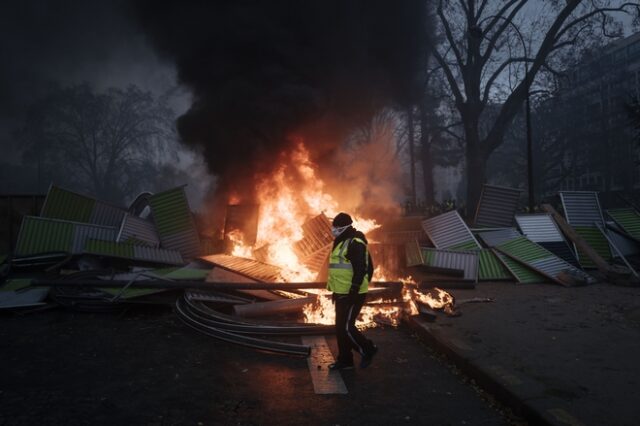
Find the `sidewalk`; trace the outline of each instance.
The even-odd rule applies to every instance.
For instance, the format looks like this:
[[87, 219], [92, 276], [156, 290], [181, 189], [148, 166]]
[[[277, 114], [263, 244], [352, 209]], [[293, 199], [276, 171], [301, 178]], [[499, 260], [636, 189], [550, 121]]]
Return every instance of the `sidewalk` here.
[[460, 317], [439, 316], [434, 323], [415, 318], [411, 325], [424, 337], [449, 356], [471, 377], [534, 424], [575, 425], [640, 425], [640, 404], [638, 400], [638, 386], [640, 382], [640, 288], [617, 287], [603, 284], [572, 288], [549, 285], [521, 285], [510, 283], [480, 283], [475, 290], [451, 290], [458, 302], [471, 298], [486, 297], [494, 299], [493, 303], [463, 303], [459, 308], [462, 313]]

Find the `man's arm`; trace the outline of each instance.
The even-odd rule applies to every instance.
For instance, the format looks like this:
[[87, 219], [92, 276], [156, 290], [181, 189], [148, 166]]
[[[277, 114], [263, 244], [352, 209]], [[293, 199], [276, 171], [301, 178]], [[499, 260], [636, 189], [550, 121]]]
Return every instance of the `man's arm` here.
[[357, 241], [352, 241], [347, 250], [346, 257], [351, 263], [353, 269], [353, 273], [351, 290], [356, 292], [359, 291], [361, 285], [366, 274], [369, 272], [365, 261], [366, 251], [365, 245]]

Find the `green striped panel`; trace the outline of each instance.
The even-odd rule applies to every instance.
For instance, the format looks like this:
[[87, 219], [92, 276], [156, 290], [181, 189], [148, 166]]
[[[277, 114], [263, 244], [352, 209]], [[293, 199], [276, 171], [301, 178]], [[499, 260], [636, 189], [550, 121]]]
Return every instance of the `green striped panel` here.
[[405, 246], [406, 264], [408, 267], [422, 265], [421, 249], [419, 246], [417, 241], [413, 240], [414, 241], [406, 241]]
[[548, 281], [547, 279], [539, 274], [533, 270], [528, 268], [527, 267], [503, 254], [497, 254], [500, 258], [506, 265], [510, 271], [516, 278], [519, 283], [527, 284], [540, 283]]
[[[579, 226], [575, 226], [574, 229], [585, 241], [593, 249], [606, 261], [610, 261], [612, 258], [608, 242], [605, 237], [599, 229], [595, 227]], [[585, 268], [596, 268], [596, 266], [586, 254], [582, 250], [578, 249], [578, 257], [580, 265]]]
[[623, 208], [617, 209], [607, 210], [607, 214], [628, 234], [636, 239], [640, 240], [640, 216], [634, 209], [630, 208]]
[[554, 256], [545, 249], [529, 240], [525, 237], [519, 237], [517, 238], [497, 246], [500, 250], [509, 254], [523, 262], [527, 263]]
[[448, 247], [447, 250], [461, 251], [470, 250], [475, 250], [479, 249], [478, 245], [475, 240], [470, 240], [460, 243], [459, 243], [451, 247]]
[[74, 225], [70, 223], [45, 220], [41, 220], [35, 217], [24, 217], [15, 251], [17, 255], [22, 256], [50, 252], [71, 252], [73, 240]]
[[422, 250], [423, 264], [429, 266], [433, 264], [435, 257], [436, 252], [433, 250]]
[[482, 249], [479, 253], [479, 280], [483, 281], [499, 280], [508, 279], [514, 278], [508, 270], [500, 261], [494, 253], [489, 249]]
[[193, 224], [190, 210], [182, 187], [151, 196], [149, 200], [152, 209], [154, 221], [156, 225], [158, 232], [161, 237], [167, 237], [192, 228]]
[[88, 239], [85, 245], [84, 251], [87, 253], [110, 256], [121, 257], [130, 259], [134, 259], [134, 246], [130, 244], [117, 243], [117, 242]]
[[64, 190], [53, 185], [49, 191], [41, 213], [41, 217], [53, 218], [87, 223], [90, 219], [95, 205], [95, 200], [87, 197]]

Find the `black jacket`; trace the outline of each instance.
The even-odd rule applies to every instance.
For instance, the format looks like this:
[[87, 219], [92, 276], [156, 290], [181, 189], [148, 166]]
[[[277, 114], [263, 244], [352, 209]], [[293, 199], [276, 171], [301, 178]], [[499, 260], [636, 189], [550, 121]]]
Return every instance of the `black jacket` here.
[[[365, 252], [365, 247], [361, 244], [357, 242], [351, 242], [348, 248], [345, 256], [351, 263], [353, 268], [352, 287], [352, 291], [358, 291], [366, 274], [370, 282], [372, 278], [374, 269], [373, 261], [370, 254], [368, 254], [368, 265], [365, 261]], [[368, 245], [368, 241], [362, 232], [358, 231], [354, 227], [350, 227], [334, 240], [333, 249], [340, 243], [348, 239], [357, 238], [362, 239]]]

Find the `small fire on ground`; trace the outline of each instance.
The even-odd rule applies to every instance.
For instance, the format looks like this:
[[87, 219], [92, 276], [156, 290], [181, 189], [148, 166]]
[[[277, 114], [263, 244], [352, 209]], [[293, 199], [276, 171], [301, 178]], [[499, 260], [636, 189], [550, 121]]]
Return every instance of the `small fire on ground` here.
[[[317, 166], [311, 161], [309, 153], [301, 141], [291, 153], [283, 154], [281, 163], [272, 174], [261, 178], [256, 189], [257, 201], [260, 206], [256, 244], [247, 244], [241, 231], [236, 230], [226, 234], [232, 244], [231, 255], [255, 260], [259, 250], [263, 262], [280, 267], [282, 279], [287, 282], [314, 282], [318, 274], [305, 265], [294, 250], [295, 243], [303, 238], [302, 225], [310, 218], [322, 213], [330, 219], [341, 211], [349, 211], [353, 218], [355, 228], [365, 233], [381, 227], [376, 221], [353, 213], [357, 206], [341, 206], [319, 176]], [[364, 305], [356, 324], [361, 328], [374, 327], [378, 324], [398, 325], [403, 311], [412, 316], [419, 313], [419, 304], [424, 304], [434, 309], [444, 309], [448, 306], [453, 307], [453, 297], [448, 293], [439, 289], [426, 293], [419, 292], [412, 278], [395, 277], [376, 266], [372, 281], [403, 281], [402, 297], [394, 300], [382, 300]], [[306, 323], [334, 324], [334, 308], [328, 291], [316, 290], [318, 297], [316, 302], [305, 306], [303, 311]], [[231, 204], [242, 202], [240, 194], [232, 194]]]

